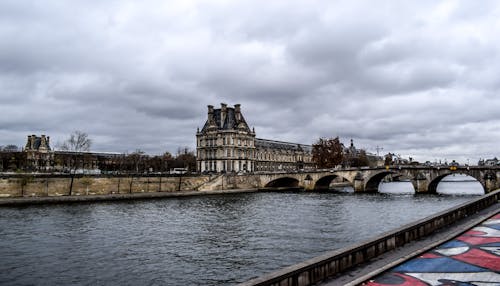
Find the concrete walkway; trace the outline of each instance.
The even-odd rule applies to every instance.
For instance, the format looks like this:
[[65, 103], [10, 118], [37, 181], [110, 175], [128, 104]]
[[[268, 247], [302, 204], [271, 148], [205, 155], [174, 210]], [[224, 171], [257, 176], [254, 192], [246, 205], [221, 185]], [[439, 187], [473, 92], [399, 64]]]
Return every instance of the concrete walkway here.
[[399, 285], [468, 285], [500, 285], [500, 213], [498, 213], [460, 235], [419, 256], [401, 264], [362, 284], [372, 286]]

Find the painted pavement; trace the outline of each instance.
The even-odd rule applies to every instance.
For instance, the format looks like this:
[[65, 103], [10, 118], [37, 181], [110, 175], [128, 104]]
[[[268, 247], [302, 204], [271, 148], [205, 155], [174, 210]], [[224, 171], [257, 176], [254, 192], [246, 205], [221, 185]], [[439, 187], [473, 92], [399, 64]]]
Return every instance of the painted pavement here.
[[361, 285], [377, 286], [400, 285], [414, 285], [418, 286], [431, 285], [450, 285], [465, 286], [470, 285], [483, 286], [500, 285], [500, 213], [497, 214], [463, 234], [445, 243], [422, 255], [406, 262], [381, 274], [374, 279], [364, 283]]

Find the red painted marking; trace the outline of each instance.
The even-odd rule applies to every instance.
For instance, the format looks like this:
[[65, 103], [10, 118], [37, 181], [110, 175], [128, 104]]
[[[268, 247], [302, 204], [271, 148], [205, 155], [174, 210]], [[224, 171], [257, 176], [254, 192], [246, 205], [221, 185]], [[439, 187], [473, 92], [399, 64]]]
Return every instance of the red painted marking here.
[[443, 256], [435, 254], [436, 253], [432, 253], [428, 252], [430, 253], [426, 253], [420, 256], [420, 258], [439, 258], [443, 257]]
[[413, 277], [400, 273], [389, 273], [386, 275], [391, 275], [398, 276], [404, 279], [405, 280], [401, 283], [397, 284], [392, 284], [378, 283], [374, 281], [370, 281], [363, 284], [363, 285], [376, 286], [395, 286], [393, 285], [402, 286], [427, 286], [429, 285]]
[[465, 236], [461, 236], [456, 239], [465, 242], [471, 245], [479, 245], [491, 243], [496, 243], [500, 242], [500, 237], [479, 237]]
[[489, 269], [493, 271], [500, 271], [500, 257], [484, 251], [477, 249], [471, 249], [464, 253], [457, 255], [451, 257], [454, 259], [459, 260], [466, 263], [485, 268]]
[[463, 235], [475, 236], [479, 236], [486, 235], [487, 233], [482, 231], [472, 230], [468, 231]]

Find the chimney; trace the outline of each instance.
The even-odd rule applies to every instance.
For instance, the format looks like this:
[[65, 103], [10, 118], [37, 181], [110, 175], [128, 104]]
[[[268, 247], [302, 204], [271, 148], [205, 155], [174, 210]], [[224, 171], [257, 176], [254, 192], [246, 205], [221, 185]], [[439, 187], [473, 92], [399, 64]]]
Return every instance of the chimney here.
[[41, 136], [39, 149], [42, 150], [50, 150], [48, 143], [47, 138], [43, 133]]
[[34, 133], [31, 137], [31, 144], [30, 142], [31, 146], [31, 149], [34, 150], [35, 148], [36, 135]]
[[209, 126], [214, 120], [214, 110], [213, 105], [208, 105], [208, 120]]
[[49, 151], [50, 149], [50, 136], [47, 136], [46, 139], [46, 146]]
[[31, 150], [31, 143], [32, 145], [31, 140], [31, 135], [28, 135], [27, 138], [27, 142], [25, 148], [25, 150]]
[[241, 119], [241, 110], [240, 106], [241, 106], [240, 104], [236, 104], [234, 105], [235, 113], [236, 120], [238, 123]]
[[220, 125], [221, 129], [224, 125], [225, 120], [227, 116], [227, 104], [223, 103], [221, 103], [221, 127]]

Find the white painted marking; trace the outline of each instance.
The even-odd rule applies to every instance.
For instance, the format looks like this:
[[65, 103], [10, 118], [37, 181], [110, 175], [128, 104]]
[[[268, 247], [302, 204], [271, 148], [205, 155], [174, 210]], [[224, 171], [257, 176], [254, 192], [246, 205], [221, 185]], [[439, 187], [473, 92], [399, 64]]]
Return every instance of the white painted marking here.
[[500, 256], [500, 247], [481, 247], [479, 248], [490, 252], [496, 254], [494, 255]]
[[484, 225], [489, 225], [500, 224], [500, 219], [493, 219], [489, 220], [485, 222], [481, 223]]
[[465, 247], [462, 247], [448, 248], [434, 250], [437, 252], [443, 255], [447, 256], [451, 256], [461, 254], [467, 252], [470, 248], [467, 246], [463, 246]]
[[494, 229], [493, 228], [478, 226], [480, 227], [475, 227], [471, 230], [483, 232], [486, 234], [475, 234], [472, 236], [487, 237], [500, 237], [500, 230]]

